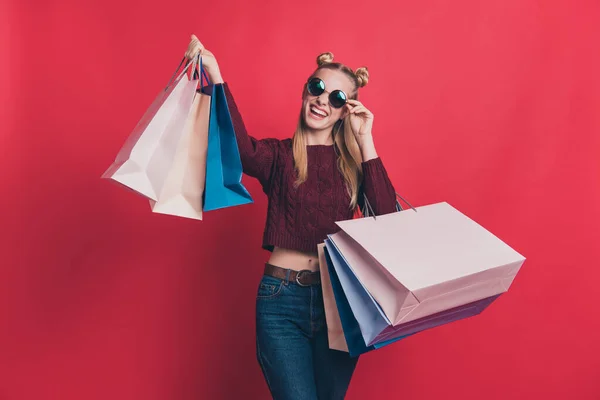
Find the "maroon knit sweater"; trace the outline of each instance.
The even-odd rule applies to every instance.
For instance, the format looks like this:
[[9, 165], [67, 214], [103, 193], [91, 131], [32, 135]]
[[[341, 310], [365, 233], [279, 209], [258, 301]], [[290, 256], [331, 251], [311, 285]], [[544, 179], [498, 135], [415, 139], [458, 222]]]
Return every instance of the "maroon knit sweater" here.
[[[248, 135], [243, 121], [227, 83], [223, 84], [237, 139], [244, 173], [258, 179], [268, 197], [268, 207], [266, 224], [263, 239], [263, 248], [270, 251], [275, 247], [279, 247], [307, 252], [316, 252], [318, 244], [322, 243], [327, 236], [340, 230], [334, 222], [353, 218], [354, 212], [350, 207], [350, 196], [347, 191], [343, 175], [338, 167], [335, 145], [315, 145], [307, 146], [308, 162], [308, 176], [306, 181], [297, 188], [293, 185], [297, 177], [295, 170], [291, 139], [280, 140], [271, 138], [258, 140]], [[395, 192], [380, 157], [362, 163], [363, 177], [358, 205], [362, 207], [364, 192], [375, 214], [394, 213], [396, 203]]]

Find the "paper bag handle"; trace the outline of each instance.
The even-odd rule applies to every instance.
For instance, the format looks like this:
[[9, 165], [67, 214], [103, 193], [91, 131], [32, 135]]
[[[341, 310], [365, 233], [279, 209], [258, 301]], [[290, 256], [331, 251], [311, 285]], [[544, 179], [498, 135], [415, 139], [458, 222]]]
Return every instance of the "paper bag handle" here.
[[[172, 85], [174, 81], [178, 81], [187, 71], [190, 66], [192, 66], [192, 70], [195, 72], [198, 60], [201, 61], [200, 56], [190, 59], [178, 75], [181, 67], [184, 63], [187, 58], [184, 56], [173, 74], [169, 82], [165, 88], [165, 92]], [[206, 74], [204, 71], [204, 75], [206, 78]]]
[[[376, 216], [370, 203], [367, 198], [366, 194], [363, 193], [365, 209], [363, 213], [363, 216], [367, 218], [372, 216], [376, 221]], [[417, 209], [414, 207], [405, 199], [396, 192], [395, 194], [396, 198], [396, 208], [397, 212], [403, 211], [402, 205], [401, 205], [399, 200], [401, 200], [405, 203], [417, 213]]]
[[202, 58], [199, 54], [199, 63], [201, 74], [202, 75], [200, 78], [199, 76], [201, 88], [204, 88], [202, 77], [203, 76], [205, 80], [207, 84], [207, 86], [211, 84], [211, 82], [207, 74], [205, 69], [204, 69], [202, 61]]
[[416, 212], [417, 212], [417, 209], [414, 207], [405, 199], [396, 192], [395, 194], [396, 196], [396, 205], [397, 211], [402, 211], [403, 209], [401, 205], [399, 200], [401, 200], [405, 203], [412, 209]]

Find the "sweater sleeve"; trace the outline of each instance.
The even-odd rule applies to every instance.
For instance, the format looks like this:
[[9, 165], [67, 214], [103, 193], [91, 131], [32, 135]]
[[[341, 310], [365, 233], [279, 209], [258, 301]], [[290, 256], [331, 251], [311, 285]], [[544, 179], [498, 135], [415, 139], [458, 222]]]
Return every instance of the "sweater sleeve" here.
[[[257, 139], [249, 135], [247, 131], [241, 115], [238, 109], [232, 94], [227, 83], [222, 83], [224, 90], [233, 125], [236, 137], [243, 169], [244, 173], [259, 180], [266, 192], [270, 179], [280, 146], [280, 140], [271, 138], [265, 139]], [[213, 91], [211, 85], [204, 90], [209, 93]]]
[[364, 196], [366, 196], [375, 214], [378, 215], [391, 213], [396, 211], [396, 192], [389, 178], [386, 170], [380, 158], [379, 157], [362, 163], [363, 176], [363, 180], [358, 200], [361, 210], [364, 210]]

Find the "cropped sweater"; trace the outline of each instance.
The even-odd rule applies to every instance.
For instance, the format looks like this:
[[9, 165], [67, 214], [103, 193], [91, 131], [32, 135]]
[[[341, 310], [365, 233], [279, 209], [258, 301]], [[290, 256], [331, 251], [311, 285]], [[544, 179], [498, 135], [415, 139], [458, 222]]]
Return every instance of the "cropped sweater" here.
[[[223, 83], [240, 153], [244, 173], [259, 180], [264, 192], [268, 197], [268, 207], [262, 245], [264, 249], [271, 251], [277, 247], [315, 253], [318, 245], [326, 239], [328, 234], [333, 234], [341, 229], [334, 222], [353, 218], [355, 210], [350, 208], [351, 198], [347, 190], [343, 175], [338, 167], [338, 156], [334, 145], [307, 145], [308, 179], [296, 188], [294, 184], [297, 177], [294, 162], [291, 139], [278, 140], [273, 138], [257, 139], [248, 134], [240, 113], [227, 83]], [[396, 211], [396, 199], [395, 190], [380, 158], [375, 158], [362, 163], [363, 180], [360, 187], [359, 200], [359, 207], [363, 207], [365, 195], [375, 214], [384, 214]]]

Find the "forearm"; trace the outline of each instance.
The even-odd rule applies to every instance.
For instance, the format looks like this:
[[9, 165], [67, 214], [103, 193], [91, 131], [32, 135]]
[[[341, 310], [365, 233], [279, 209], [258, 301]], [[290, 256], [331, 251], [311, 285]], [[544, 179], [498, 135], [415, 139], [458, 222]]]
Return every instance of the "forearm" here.
[[248, 175], [259, 179], [263, 187], [267, 187], [271, 173], [275, 158], [279, 141], [275, 139], [263, 139], [259, 140], [249, 135], [246, 129], [243, 119], [227, 83], [218, 83], [219, 76], [215, 76], [216, 80], [214, 87], [222, 86], [235, 134], [244, 172]]
[[396, 199], [395, 190], [390, 180], [386, 170], [380, 158], [377, 157], [362, 163], [363, 177], [362, 190], [372, 207], [376, 215], [391, 213], [396, 210]]
[[364, 193], [373, 207], [375, 214], [384, 214], [394, 212], [396, 203], [395, 190], [389, 178], [386, 170], [376, 151], [372, 134], [363, 134], [357, 139], [363, 160], [362, 166], [363, 172], [363, 188]]

